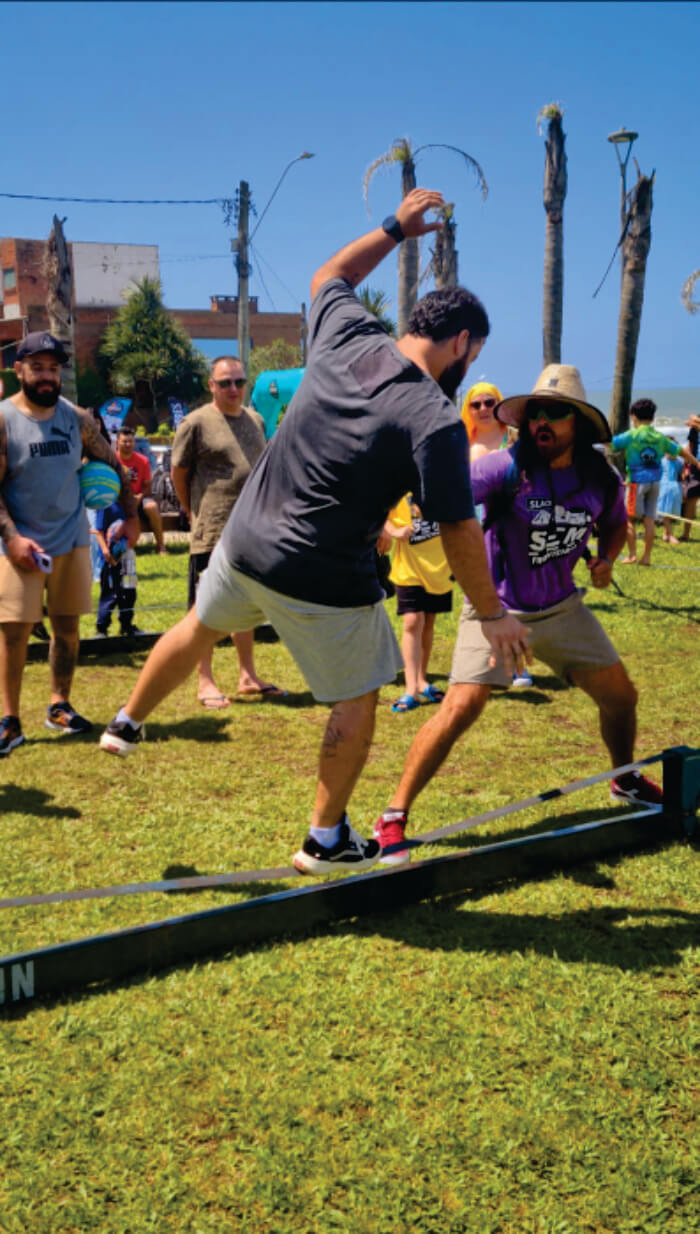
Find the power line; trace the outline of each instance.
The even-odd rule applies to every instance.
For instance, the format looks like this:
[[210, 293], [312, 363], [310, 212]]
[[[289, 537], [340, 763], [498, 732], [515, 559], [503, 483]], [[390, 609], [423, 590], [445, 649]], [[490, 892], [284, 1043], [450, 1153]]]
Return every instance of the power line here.
[[299, 304], [300, 300], [286, 285], [280, 277], [263, 257], [257, 248], [251, 245], [251, 251], [257, 259], [265, 265], [270, 272], [277, 280], [287, 293], [295, 304]]
[[226, 198], [206, 199], [111, 199], [66, 197], [47, 195], [35, 195], [0, 192], [0, 197], [21, 200], [83, 204], [158, 205], [217, 205], [222, 206], [231, 199]]

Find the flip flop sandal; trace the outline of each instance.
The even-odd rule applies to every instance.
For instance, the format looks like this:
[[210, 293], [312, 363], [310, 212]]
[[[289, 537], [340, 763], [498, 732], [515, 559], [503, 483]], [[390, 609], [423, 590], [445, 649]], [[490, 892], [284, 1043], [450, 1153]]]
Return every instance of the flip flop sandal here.
[[445, 692], [429, 684], [420, 694], [418, 701], [422, 704], [436, 704], [442, 702], [445, 696]]
[[250, 698], [255, 699], [261, 697], [265, 698], [280, 697], [287, 697], [289, 692], [269, 682], [259, 690], [238, 692], [238, 698]]
[[418, 699], [409, 694], [403, 694], [391, 707], [392, 712], [402, 714], [414, 710], [420, 706]]
[[215, 710], [224, 709], [231, 705], [231, 701], [225, 694], [215, 694], [206, 696], [200, 697], [198, 701], [206, 710]]

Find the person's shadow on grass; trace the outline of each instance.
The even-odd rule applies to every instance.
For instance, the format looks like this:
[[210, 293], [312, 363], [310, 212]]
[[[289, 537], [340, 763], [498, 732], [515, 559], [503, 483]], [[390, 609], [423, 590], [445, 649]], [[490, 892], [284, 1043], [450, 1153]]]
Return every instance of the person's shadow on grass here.
[[8, 783], [0, 787], [0, 815], [12, 812], [39, 818], [76, 819], [83, 817], [81, 811], [75, 807], [67, 806], [51, 805], [52, 795], [40, 789], [24, 787], [13, 783]]

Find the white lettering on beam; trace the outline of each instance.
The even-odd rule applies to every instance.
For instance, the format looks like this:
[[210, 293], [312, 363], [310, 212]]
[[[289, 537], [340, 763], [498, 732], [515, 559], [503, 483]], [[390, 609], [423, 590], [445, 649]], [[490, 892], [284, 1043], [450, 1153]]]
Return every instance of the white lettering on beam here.
[[9, 972], [10, 1001], [16, 1002], [23, 998], [34, 998], [35, 987], [34, 980], [34, 961], [28, 961], [24, 966], [20, 964], [13, 964], [5, 968], [0, 968], [0, 1006], [6, 1002], [6, 972]]

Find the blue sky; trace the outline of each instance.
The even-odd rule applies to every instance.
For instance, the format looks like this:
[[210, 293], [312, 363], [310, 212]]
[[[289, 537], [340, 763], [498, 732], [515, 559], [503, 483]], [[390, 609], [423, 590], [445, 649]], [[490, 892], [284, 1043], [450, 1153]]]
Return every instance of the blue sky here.
[[[541, 292], [545, 218], [542, 202], [544, 142], [535, 129], [538, 110], [553, 99], [563, 104], [570, 180], [565, 211], [564, 361], [578, 365], [589, 391], [610, 389], [614, 368], [619, 286], [617, 264], [595, 301], [592, 297], [618, 239], [619, 172], [607, 134], [623, 125], [640, 133], [634, 150], [644, 174], [656, 169], [651, 250], [635, 382], [637, 387], [699, 386], [700, 317], [690, 317], [679, 302], [682, 282], [700, 264], [697, 49], [700, 44], [700, 5], [693, 3], [320, 3], [0, 3], [5, 123], [2, 143], [4, 192], [82, 197], [211, 198], [231, 196], [244, 177], [261, 212], [285, 166], [304, 149], [316, 156], [291, 168], [254, 241], [259, 261], [250, 285], [262, 308], [293, 312], [305, 299], [314, 269], [342, 244], [381, 221], [399, 202], [398, 171], [380, 171], [371, 188], [369, 218], [360, 192], [364, 170], [397, 137], [408, 136], [415, 146], [439, 141], [465, 149], [482, 164], [490, 190], [484, 203], [463, 163], [448, 151], [427, 151], [418, 158], [418, 181], [455, 202], [461, 281], [483, 297], [493, 332], [471, 376], [495, 380], [506, 393], [531, 388], [541, 368]], [[68, 239], [158, 244], [166, 303], [179, 307], [207, 307], [209, 295], [236, 293], [229, 238], [218, 206], [100, 206], [0, 200], [0, 235], [46, 237], [54, 210], [65, 217]], [[391, 256], [369, 280], [396, 301], [396, 260]]]

